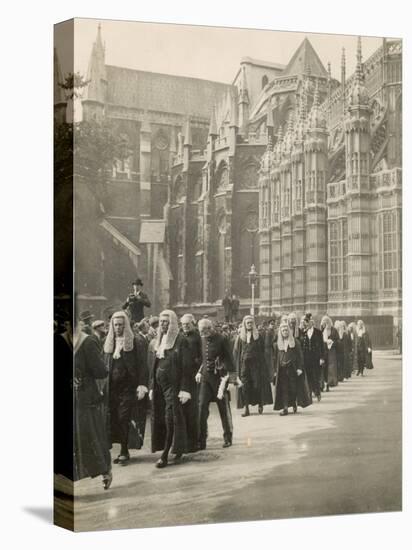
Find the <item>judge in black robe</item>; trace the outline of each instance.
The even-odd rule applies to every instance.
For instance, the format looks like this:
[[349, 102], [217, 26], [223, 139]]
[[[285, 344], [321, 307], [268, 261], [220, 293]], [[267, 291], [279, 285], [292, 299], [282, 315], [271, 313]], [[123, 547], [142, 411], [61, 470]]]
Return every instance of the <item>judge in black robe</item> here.
[[238, 408], [246, 408], [242, 416], [250, 416], [249, 406], [254, 406], [258, 405], [258, 412], [262, 415], [264, 405], [273, 403], [272, 391], [270, 383], [271, 381], [269, 374], [265, 357], [265, 347], [264, 336], [260, 335], [257, 330], [253, 316], [248, 315], [243, 318], [241, 329], [234, 346], [234, 356], [237, 369], [237, 375], [240, 380], [238, 391]]

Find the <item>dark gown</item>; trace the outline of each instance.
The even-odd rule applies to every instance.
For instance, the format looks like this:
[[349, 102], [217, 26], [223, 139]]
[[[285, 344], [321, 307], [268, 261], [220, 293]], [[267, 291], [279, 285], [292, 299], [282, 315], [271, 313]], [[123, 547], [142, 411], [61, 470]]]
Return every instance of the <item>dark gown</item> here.
[[108, 438], [106, 428], [106, 409], [103, 396], [98, 388], [97, 381], [106, 378], [108, 373], [99, 348], [96, 342], [90, 336], [85, 336], [74, 354], [75, 375], [74, 382], [74, 416], [75, 420], [74, 441], [74, 481], [89, 477], [95, 477], [109, 472], [111, 468], [111, 461]]
[[344, 360], [344, 377], [347, 379], [351, 377], [352, 369], [351, 354], [352, 348], [352, 344], [350, 336], [347, 332], [345, 332], [343, 338]]
[[[305, 372], [303, 368], [303, 356], [299, 341], [295, 340], [295, 346], [292, 348], [288, 347], [287, 351], [279, 350], [276, 345], [275, 362], [275, 370], [276, 376], [275, 395], [274, 410], [278, 410], [299, 405], [304, 408], [312, 404], [312, 398], [309, 389]], [[302, 370], [302, 374], [298, 377], [297, 370]]]
[[[121, 350], [119, 359], [114, 359], [112, 353], [105, 355], [106, 363], [109, 370], [109, 381], [108, 385], [109, 401], [109, 419], [111, 443], [118, 443], [126, 445], [129, 448], [137, 448], [141, 447], [142, 442], [141, 438], [144, 433], [137, 437], [138, 427], [135, 420], [139, 418], [140, 410], [138, 409], [136, 393], [137, 386], [141, 385], [148, 386], [148, 379], [146, 357], [144, 350], [139, 341], [134, 338], [133, 349], [130, 351]], [[132, 440], [129, 442], [129, 435], [132, 430]]]
[[338, 368], [337, 361], [336, 344], [339, 338], [337, 330], [332, 326], [329, 338], [333, 341], [330, 349], [329, 349], [326, 342], [324, 342], [325, 358], [325, 368], [327, 380], [326, 378], [325, 382], [331, 387], [338, 386]]
[[[178, 392], [183, 391], [189, 392], [191, 379], [190, 352], [188, 344], [185, 338], [180, 333], [177, 337], [173, 348], [164, 352], [165, 359], [157, 359], [154, 347], [155, 339], [149, 344], [149, 388], [153, 390], [151, 423], [152, 435], [151, 448], [152, 452], [163, 451], [166, 443], [167, 428], [166, 424], [169, 420], [169, 414], [173, 419], [173, 438], [172, 453], [179, 455], [187, 452], [188, 448], [186, 424], [183, 407], [178, 398]], [[159, 376], [157, 372], [159, 369], [167, 371], [172, 384], [171, 390], [165, 395], [159, 384]]]
[[197, 330], [193, 330], [186, 334], [182, 333], [188, 344], [190, 357], [190, 374], [188, 378], [189, 384], [189, 392], [192, 398], [182, 406], [185, 418], [187, 434], [188, 452], [192, 452], [198, 450], [199, 432], [199, 386], [196, 382], [195, 377], [201, 365], [202, 359], [202, 347], [200, 334]]
[[338, 338], [335, 345], [336, 345], [336, 351], [337, 369], [338, 382], [343, 382], [344, 378], [344, 337], [340, 338], [339, 333], [338, 334]]
[[[146, 428], [147, 413], [150, 406], [149, 403], [148, 392], [143, 399], [138, 400], [137, 395], [134, 398], [131, 410], [128, 445], [128, 449], [141, 449], [143, 446]], [[140, 359], [141, 363], [140, 367], [142, 371], [139, 381], [140, 385], [148, 387], [148, 376], [147, 359], [149, 342], [143, 335], [139, 334], [135, 337], [135, 343], [137, 355]]]
[[254, 406], [259, 405], [272, 404], [273, 400], [269, 374], [265, 356], [265, 350], [264, 339], [260, 334], [255, 341], [252, 336], [250, 343], [245, 342], [239, 337], [235, 345], [234, 355], [237, 368], [237, 373], [243, 385], [238, 391], [237, 407], [242, 408], [248, 405]]
[[300, 340], [303, 352], [304, 363], [304, 369], [307, 376], [309, 388], [316, 396], [319, 396], [321, 392], [321, 384], [322, 368], [319, 361], [324, 358], [324, 348], [322, 334], [319, 329], [314, 327], [311, 338], [309, 338], [308, 331], [304, 332]]

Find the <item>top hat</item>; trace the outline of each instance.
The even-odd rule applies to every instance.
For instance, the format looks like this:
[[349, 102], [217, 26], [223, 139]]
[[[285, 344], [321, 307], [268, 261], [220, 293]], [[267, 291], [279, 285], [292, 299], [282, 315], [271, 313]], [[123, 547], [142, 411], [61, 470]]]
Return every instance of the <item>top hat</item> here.
[[132, 285], [136, 285], [143, 286], [143, 283], [141, 279], [140, 278], [136, 278], [132, 283]]
[[81, 321], [85, 321], [94, 318], [94, 316], [89, 310], [85, 310], [80, 313], [79, 318]]

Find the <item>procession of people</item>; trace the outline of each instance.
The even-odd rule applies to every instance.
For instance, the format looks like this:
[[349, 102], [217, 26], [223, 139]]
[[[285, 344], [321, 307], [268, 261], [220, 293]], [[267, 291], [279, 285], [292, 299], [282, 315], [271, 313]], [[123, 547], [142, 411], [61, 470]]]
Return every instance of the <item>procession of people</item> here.
[[[66, 322], [64, 332], [55, 336], [57, 346], [68, 364], [69, 351], [74, 354], [74, 374], [73, 379], [75, 432], [74, 437], [75, 479], [101, 476], [104, 489], [109, 489], [113, 478], [112, 465], [125, 466], [130, 460], [130, 449], [140, 449], [144, 446], [147, 419], [150, 415], [151, 437], [150, 451], [162, 453], [154, 463], [156, 468], [167, 468], [172, 454], [174, 463], [180, 462], [184, 454], [200, 452], [207, 448], [210, 404], [216, 403], [221, 423], [223, 448], [231, 447], [235, 438], [230, 396], [235, 391], [237, 408], [242, 410], [241, 417], [251, 416], [251, 407], [257, 407], [258, 416], [269, 410], [279, 411], [282, 418], [322, 399], [322, 395], [354, 375], [364, 376], [366, 369], [373, 368], [371, 339], [362, 320], [348, 324], [324, 314], [318, 328], [310, 311], [298, 321], [296, 313], [290, 312], [259, 323], [253, 315], [246, 315], [238, 322], [239, 303], [235, 295], [227, 294], [222, 303], [225, 321], [213, 321], [206, 315], [197, 320], [192, 313], [185, 313], [179, 320], [174, 310], [166, 309], [157, 316], [144, 317], [144, 307], [150, 307], [149, 297], [142, 292], [143, 282], [138, 278], [122, 309], [112, 314], [109, 320], [94, 320], [90, 311], [82, 311], [76, 318], [74, 329]], [[119, 455], [112, 460], [110, 451], [114, 443], [120, 445]]]

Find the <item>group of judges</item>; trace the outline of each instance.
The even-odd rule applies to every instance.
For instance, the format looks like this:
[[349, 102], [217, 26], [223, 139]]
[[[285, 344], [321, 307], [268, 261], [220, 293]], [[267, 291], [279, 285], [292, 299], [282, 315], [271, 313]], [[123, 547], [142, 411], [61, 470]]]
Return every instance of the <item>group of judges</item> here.
[[[74, 352], [74, 372], [73, 376], [75, 429], [74, 442], [74, 480], [102, 475], [103, 487], [108, 490], [113, 480], [110, 449], [114, 443], [120, 444], [120, 452], [113, 462], [124, 467], [130, 460], [130, 449], [141, 449], [144, 441], [147, 413], [151, 414], [151, 452], [162, 451], [155, 465], [158, 469], [167, 467], [172, 453], [174, 463], [180, 462], [183, 454], [205, 450], [207, 444], [209, 407], [211, 402], [216, 402], [222, 426], [224, 448], [232, 446], [233, 432], [229, 385], [235, 385], [237, 406], [242, 409], [242, 417], [251, 416], [250, 407], [257, 407], [258, 414], [263, 414], [264, 406], [271, 405], [284, 417], [291, 411], [311, 405], [314, 398], [320, 401], [322, 392], [326, 392], [354, 374], [363, 376], [365, 369], [373, 368], [371, 340], [362, 321], [348, 325], [343, 321], [332, 322], [329, 316], [324, 316], [318, 329], [311, 314], [307, 313], [299, 321], [294, 313], [256, 325], [254, 317], [247, 314], [239, 324], [215, 324], [208, 318], [202, 318], [197, 322], [192, 314], [184, 314], [179, 321], [175, 311], [165, 310], [156, 318], [143, 318], [143, 305], [137, 315], [131, 296], [121, 310], [113, 314], [108, 323], [99, 320], [93, 321], [90, 312], [82, 312], [78, 317], [73, 331], [68, 330], [59, 335]], [[142, 301], [151, 304], [144, 294]]]

